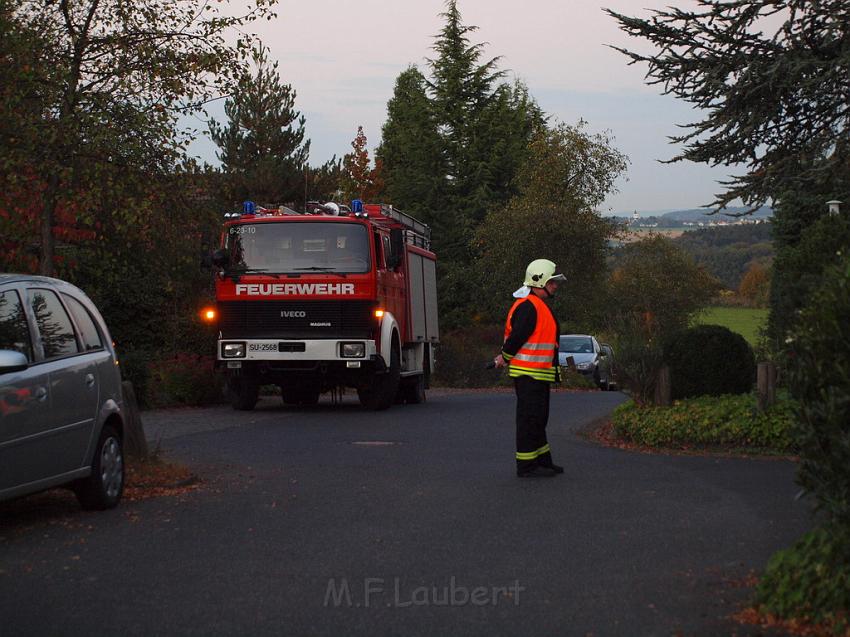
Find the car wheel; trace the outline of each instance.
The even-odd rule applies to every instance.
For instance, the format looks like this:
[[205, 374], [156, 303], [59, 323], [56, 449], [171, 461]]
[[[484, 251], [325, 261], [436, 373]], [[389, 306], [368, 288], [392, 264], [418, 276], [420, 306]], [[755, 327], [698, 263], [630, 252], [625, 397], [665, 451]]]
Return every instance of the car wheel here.
[[103, 510], [116, 507], [123, 493], [125, 477], [122, 442], [120, 437], [112, 426], [105, 426], [102, 431], [96, 448], [92, 464], [92, 472], [90, 476], [76, 483], [73, 488], [80, 504], [84, 509], [97, 510]]
[[603, 382], [599, 374], [598, 370], [594, 372], [593, 377], [594, 384], [600, 389], [603, 389]]

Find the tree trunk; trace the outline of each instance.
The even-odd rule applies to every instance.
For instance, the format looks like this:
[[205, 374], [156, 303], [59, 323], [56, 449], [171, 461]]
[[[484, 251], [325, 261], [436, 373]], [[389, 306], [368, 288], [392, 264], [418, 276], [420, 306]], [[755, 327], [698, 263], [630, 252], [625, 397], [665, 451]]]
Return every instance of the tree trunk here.
[[55, 224], [55, 212], [58, 198], [59, 176], [54, 173], [49, 178], [47, 186], [42, 199], [42, 209], [40, 217], [40, 231], [41, 239], [40, 252], [39, 273], [45, 276], [54, 276], [54, 262], [55, 246], [53, 234], [53, 228]]
[[776, 394], [775, 392], [777, 371], [775, 364], [770, 362], [762, 362], [758, 364], [757, 373], [758, 408], [760, 412], [763, 412], [776, 402]]
[[665, 365], [659, 369], [655, 388], [654, 401], [655, 405], [660, 406], [669, 406], [672, 404], [671, 395], [671, 391], [670, 372], [669, 367]]
[[134, 390], [131, 381], [122, 381], [124, 421], [124, 450], [127, 455], [135, 458], [144, 459], [148, 457], [149, 451]]

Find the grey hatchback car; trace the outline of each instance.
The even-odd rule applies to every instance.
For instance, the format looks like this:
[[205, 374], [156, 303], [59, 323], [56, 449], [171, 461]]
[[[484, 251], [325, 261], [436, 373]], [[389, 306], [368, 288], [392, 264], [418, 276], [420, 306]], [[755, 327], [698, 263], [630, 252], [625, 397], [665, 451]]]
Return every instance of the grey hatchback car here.
[[121, 378], [111, 338], [102, 317], [90, 299], [78, 287], [53, 278], [24, 275], [0, 274], [0, 501], [63, 485], [72, 488], [83, 508], [105, 509], [117, 506], [124, 489], [123, 428]]

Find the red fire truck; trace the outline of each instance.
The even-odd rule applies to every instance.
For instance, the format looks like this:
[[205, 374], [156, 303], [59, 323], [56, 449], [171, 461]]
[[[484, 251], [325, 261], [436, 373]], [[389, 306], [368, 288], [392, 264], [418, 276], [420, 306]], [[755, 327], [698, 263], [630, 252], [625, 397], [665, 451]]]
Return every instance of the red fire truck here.
[[254, 409], [261, 385], [279, 385], [285, 404], [316, 404], [321, 393], [343, 387], [355, 387], [361, 403], [369, 409], [384, 409], [397, 402], [422, 403], [434, 363], [434, 347], [439, 342], [436, 287], [435, 254], [430, 251], [430, 229], [426, 225], [388, 205], [365, 205], [355, 200], [350, 208], [331, 203], [316, 206], [310, 214], [299, 214], [286, 208], [262, 209], [247, 201], [242, 213], [226, 214], [220, 249], [211, 255], [215, 274], [216, 307], [206, 314], [218, 327], [217, 364], [224, 368], [233, 407], [240, 410]]

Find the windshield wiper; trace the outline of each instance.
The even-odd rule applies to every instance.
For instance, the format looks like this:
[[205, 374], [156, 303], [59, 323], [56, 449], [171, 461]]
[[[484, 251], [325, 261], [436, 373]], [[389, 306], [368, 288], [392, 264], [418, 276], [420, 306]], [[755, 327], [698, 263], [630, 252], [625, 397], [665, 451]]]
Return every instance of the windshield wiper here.
[[254, 273], [265, 273], [269, 271], [267, 268], [249, 268], [235, 267], [229, 269], [229, 273], [230, 272], [241, 274]]
[[303, 271], [305, 270], [310, 271], [328, 273], [332, 273], [337, 274], [343, 277], [347, 277], [347, 273], [339, 271], [335, 269], [327, 267], [313, 266], [306, 267], [294, 268], [294, 270]]
[[238, 283], [241, 276], [248, 274], [264, 273], [276, 278], [280, 279], [283, 275], [279, 273], [273, 273], [267, 268], [251, 268], [235, 267], [233, 268], [229, 268], [225, 273], [226, 276], [230, 277], [233, 281]]

